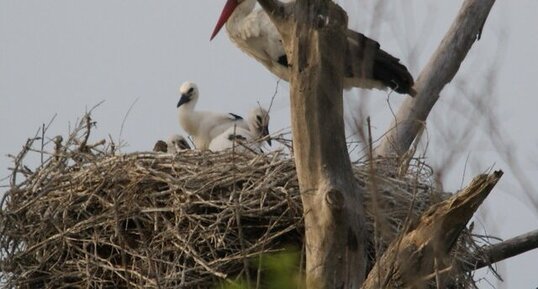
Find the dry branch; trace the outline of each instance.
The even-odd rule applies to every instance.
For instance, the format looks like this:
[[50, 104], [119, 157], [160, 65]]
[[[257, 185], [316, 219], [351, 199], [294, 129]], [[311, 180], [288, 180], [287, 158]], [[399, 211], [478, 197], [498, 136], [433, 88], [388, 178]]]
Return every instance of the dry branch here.
[[489, 175], [480, 175], [473, 180], [470, 185], [447, 200], [429, 209], [420, 219], [418, 223], [406, 230], [402, 237], [394, 240], [374, 267], [362, 287], [363, 289], [394, 288], [428, 288], [428, 284], [435, 278], [438, 288], [446, 288], [447, 280], [442, 280], [441, 272], [451, 269], [451, 265], [454, 261], [450, 254], [456, 241], [470, 219], [483, 201], [489, 194], [502, 175], [501, 170]]
[[466, 262], [462, 266], [464, 271], [473, 271], [515, 256], [538, 248], [538, 230], [533, 231], [487, 247], [480, 250], [479, 255], [474, 257]]
[[421, 73], [415, 84], [417, 95], [413, 98], [407, 98], [399, 109], [393, 122], [381, 145], [376, 151], [376, 155], [389, 156], [395, 155], [400, 156], [405, 154], [423, 127], [430, 112], [437, 100], [444, 86], [450, 82], [456, 74], [461, 64], [475, 41], [479, 39], [486, 20], [495, 0], [465, 0], [455, 20], [439, 46]]

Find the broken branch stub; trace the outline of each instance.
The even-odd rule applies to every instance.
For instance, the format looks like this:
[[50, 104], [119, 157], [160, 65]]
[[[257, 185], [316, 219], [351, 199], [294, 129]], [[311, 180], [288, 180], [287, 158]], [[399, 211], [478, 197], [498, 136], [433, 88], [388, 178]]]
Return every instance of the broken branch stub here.
[[[432, 277], [440, 277], [443, 270], [450, 270], [453, 261], [450, 256], [450, 252], [461, 232], [483, 201], [487, 197], [502, 175], [502, 171], [497, 171], [489, 175], [479, 175], [467, 187], [450, 198], [429, 209], [420, 219], [417, 223], [406, 230], [401, 237], [394, 240], [370, 272], [362, 288], [366, 289], [383, 288], [426, 288]], [[443, 281], [437, 278], [438, 285]]]

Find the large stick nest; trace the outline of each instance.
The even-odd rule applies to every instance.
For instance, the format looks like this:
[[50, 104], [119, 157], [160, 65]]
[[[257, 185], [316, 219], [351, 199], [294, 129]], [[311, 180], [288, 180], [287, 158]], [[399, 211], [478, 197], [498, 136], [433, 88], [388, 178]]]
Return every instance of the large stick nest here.
[[[103, 141], [90, 145], [88, 141], [92, 122], [87, 115], [63, 143], [59, 136], [50, 142], [51, 152], [45, 154], [46, 144], [35, 150], [36, 138], [29, 140], [22, 152], [15, 158], [11, 185], [2, 203], [0, 214], [1, 276], [8, 288], [213, 288], [217, 282], [255, 275], [250, 273], [254, 257], [292, 247], [301, 249], [303, 245], [303, 214], [294, 163], [286, 154], [277, 152], [264, 155], [204, 152], [189, 150], [175, 154], [144, 152], [121, 154]], [[371, 266], [390, 242], [406, 226], [411, 224], [423, 211], [448, 196], [432, 188], [430, 169], [418, 160], [411, 161], [408, 167], [397, 169], [380, 160], [373, 163], [355, 164], [354, 169], [358, 183], [366, 189], [365, 204], [370, 239], [368, 245]], [[477, 249], [476, 239], [464, 231], [452, 255], [462, 260]], [[24, 160], [33, 151], [45, 157], [43, 162], [34, 172], [24, 165]], [[453, 278], [457, 288], [467, 288], [473, 285], [471, 275], [462, 274]]]

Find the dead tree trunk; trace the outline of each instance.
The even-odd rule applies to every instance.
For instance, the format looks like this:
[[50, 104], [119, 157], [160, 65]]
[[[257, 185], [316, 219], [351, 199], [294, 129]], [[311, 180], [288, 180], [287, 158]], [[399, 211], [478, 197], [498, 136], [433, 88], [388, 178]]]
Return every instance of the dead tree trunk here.
[[343, 92], [344, 53], [346, 45], [347, 15], [339, 6], [328, 0], [297, 0], [294, 6], [285, 6], [279, 2], [259, 0], [260, 4], [271, 15], [283, 38], [292, 72], [290, 80], [291, 90], [291, 113], [294, 153], [305, 216], [306, 274], [308, 288], [359, 288], [364, 279], [366, 264], [365, 237], [365, 222], [361, 190], [355, 183], [345, 140], [343, 113]]
[[[318, 1], [326, 10], [324, 14], [319, 16], [308, 1], [298, 1], [296, 5], [296, 23], [291, 44], [293, 49], [291, 87], [292, 128], [294, 139], [294, 147], [297, 170], [305, 214], [307, 261], [307, 281], [310, 288], [358, 288], [364, 279], [366, 259], [365, 254], [363, 206], [360, 200], [359, 187], [355, 185], [345, 139], [343, 115], [343, 78], [344, 54], [333, 51], [343, 51], [346, 44], [347, 17], [345, 12], [331, 2]], [[331, 25], [319, 28], [320, 17], [328, 17]]]

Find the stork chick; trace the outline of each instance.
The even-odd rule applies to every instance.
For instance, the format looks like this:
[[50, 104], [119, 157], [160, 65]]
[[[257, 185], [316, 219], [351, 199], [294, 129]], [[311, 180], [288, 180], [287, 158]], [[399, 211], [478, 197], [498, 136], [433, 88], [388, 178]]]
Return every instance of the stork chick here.
[[204, 150], [208, 149], [210, 141], [231, 127], [236, 126], [240, 128], [248, 129], [248, 126], [242, 117], [232, 113], [221, 113], [206, 111], [196, 111], [194, 110], [199, 97], [199, 91], [197, 86], [194, 82], [187, 81], [181, 85], [180, 90], [181, 97], [177, 105], [180, 126], [191, 136], [197, 149]]
[[179, 151], [192, 149], [191, 148], [188, 142], [185, 137], [182, 136], [177, 134], [172, 134], [169, 138], [167, 142], [167, 152], [170, 153], [174, 154], [179, 152]]
[[[268, 112], [264, 109], [260, 107], [256, 107], [250, 111], [247, 118], [248, 130], [240, 127], [230, 127], [223, 133], [212, 140], [208, 148], [213, 151], [221, 151], [226, 149], [235, 148], [239, 149], [240, 151], [251, 150], [256, 152], [261, 151], [262, 144], [265, 137], [269, 135], [268, 127], [270, 118]], [[271, 141], [268, 137], [266, 140], [269, 145], [271, 145]]]

